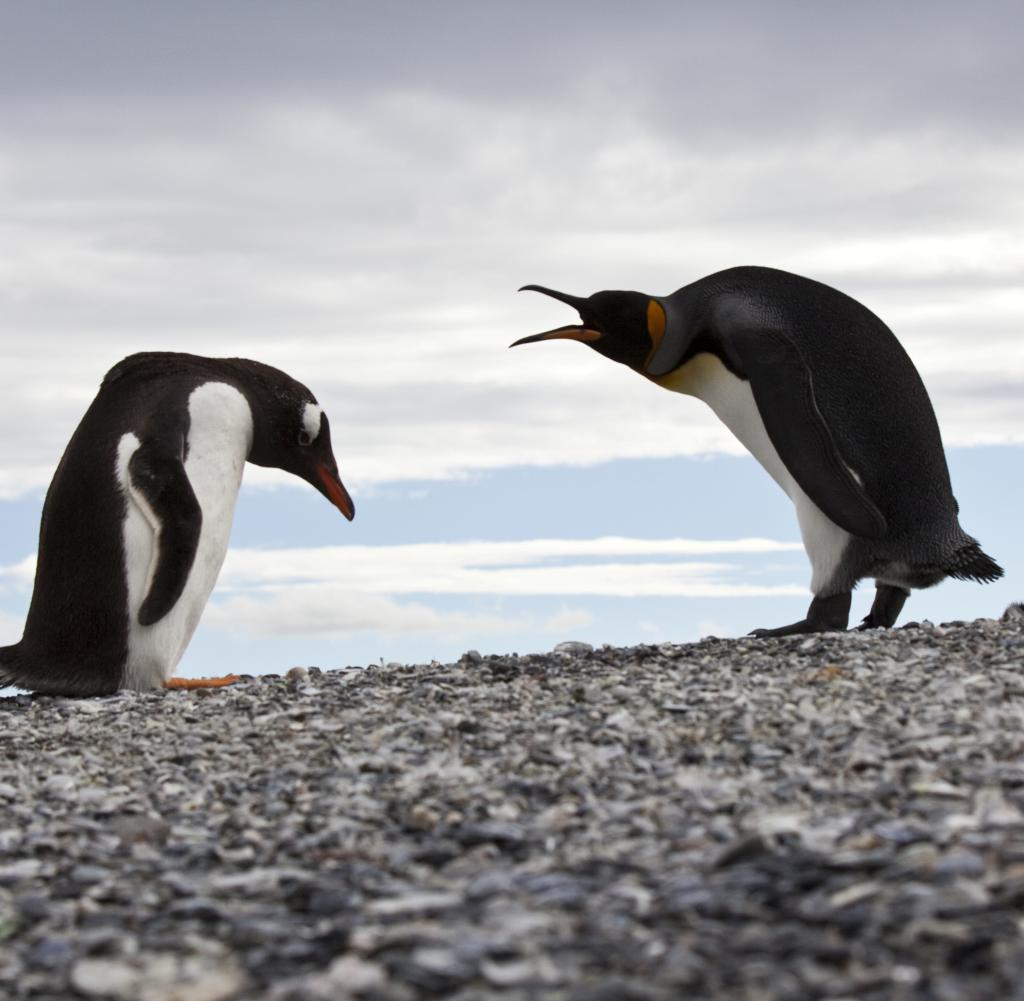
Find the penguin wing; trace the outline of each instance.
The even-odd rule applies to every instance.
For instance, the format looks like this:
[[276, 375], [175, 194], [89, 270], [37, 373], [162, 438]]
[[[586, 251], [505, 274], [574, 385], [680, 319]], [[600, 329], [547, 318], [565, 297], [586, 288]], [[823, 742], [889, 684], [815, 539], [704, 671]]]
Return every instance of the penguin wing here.
[[202, 511], [185, 471], [181, 455], [180, 438], [176, 446], [161, 437], [144, 442], [133, 454], [128, 465], [131, 485], [148, 507], [150, 516], [155, 523], [155, 567], [150, 576], [149, 590], [139, 609], [138, 620], [143, 626], [155, 624], [172, 609], [183, 592], [197, 552], [202, 523]]
[[812, 374], [796, 344], [781, 331], [763, 330], [736, 333], [729, 339], [749, 380], [755, 401], [768, 434], [784, 465], [811, 500], [837, 525], [856, 536], [875, 539], [883, 537], [887, 530], [886, 519], [844, 461], [833, 435], [815, 399]]

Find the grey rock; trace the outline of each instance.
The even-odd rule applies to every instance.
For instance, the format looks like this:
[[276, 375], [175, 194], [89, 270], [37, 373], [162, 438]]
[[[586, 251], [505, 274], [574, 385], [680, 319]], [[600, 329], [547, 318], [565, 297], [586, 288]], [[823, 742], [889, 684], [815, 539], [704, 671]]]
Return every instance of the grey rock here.
[[161, 818], [142, 815], [125, 815], [111, 819], [110, 828], [120, 839], [124, 845], [129, 846], [135, 844], [149, 844], [159, 847], [165, 844], [170, 835], [171, 829], [170, 825]]
[[525, 844], [528, 839], [528, 835], [522, 826], [514, 823], [493, 821], [488, 821], [477, 824], [465, 825], [456, 831], [457, 840], [462, 844], [471, 846], [480, 844], [491, 843], [507, 849], [517, 848]]
[[52, 970], [58, 970], [67, 967], [75, 957], [75, 949], [71, 939], [60, 937], [46, 937], [36, 943], [28, 953], [26, 957], [26, 964], [32, 967], [42, 967]]
[[76, 991], [89, 998], [105, 998], [117, 1001], [138, 1001], [140, 989], [140, 974], [135, 966], [123, 960], [86, 958], [78, 960], [72, 967], [70, 973], [70, 982]]
[[593, 652], [593, 646], [587, 643], [578, 641], [566, 641], [556, 644], [552, 651], [556, 654], [559, 654], [571, 657], [579, 656]]
[[984, 875], [986, 868], [984, 859], [976, 853], [971, 851], [957, 850], [948, 853], [940, 858], [935, 865], [935, 873], [942, 876], [965, 877], [980, 877]]
[[102, 883], [112, 878], [113, 874], [111, 870], [102, 866], [86, 864], [76, 865], [71, 871], [70, 877], [78, 886], [87, 887]]

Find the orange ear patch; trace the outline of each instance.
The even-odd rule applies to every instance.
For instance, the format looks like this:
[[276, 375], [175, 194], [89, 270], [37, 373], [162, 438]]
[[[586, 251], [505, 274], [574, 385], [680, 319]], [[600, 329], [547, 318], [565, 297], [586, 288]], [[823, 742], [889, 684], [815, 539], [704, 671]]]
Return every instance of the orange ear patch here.
[[658, 349], [665, 334], [667, 320], [665, 311], [662, 305], [652, 298], [648, 303], [647, 310], [647, 322], [648, 332], [652, 342], [652, 347], [648, 359], [649, 360]]

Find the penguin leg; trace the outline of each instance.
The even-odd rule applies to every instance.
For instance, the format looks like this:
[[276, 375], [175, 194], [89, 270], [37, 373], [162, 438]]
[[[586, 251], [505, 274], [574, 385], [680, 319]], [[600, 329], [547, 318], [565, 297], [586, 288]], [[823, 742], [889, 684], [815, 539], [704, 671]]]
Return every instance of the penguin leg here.
[[895, 622], [910, 592], [909, 590], [898, 586], [876, 582], [876, 595], [869, 613], [856, 628], [862, 630], [880, 627], [885, 628], [891, 627]]
[[814, 597], [810, 605], [805, 619], [789, 625], [770, 629], [756, 629], [748, 635], [760, 638], [829, 631], [841, 631], [847, 628], [852, 597], [851, 590], [826, 597]]
[[171, 678], [163, 683], [163, 688], [171, 690], [188, 690], [204, 688], [218, 688], [234, 684], [240, 680], [240, 676], [233, 674], [222, 677], [216, 678]]

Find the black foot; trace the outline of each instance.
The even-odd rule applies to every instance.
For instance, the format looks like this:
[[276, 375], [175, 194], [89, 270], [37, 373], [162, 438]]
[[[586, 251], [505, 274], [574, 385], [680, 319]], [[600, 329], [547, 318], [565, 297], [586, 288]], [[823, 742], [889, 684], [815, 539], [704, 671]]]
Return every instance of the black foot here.
[[848, 624], [852, 593], [846, 592], [823, 598], [815, 597], [810, 604], [806, 618], [793, 624], [772, 629], [757, 629], [748, 634], [757, 637], [769, 637], [829, 631], [845, 630]]
[[856, 628], [862, 630], [881, 627], [886, 628], [891, 627], [895, 622], [910, 592], [906, 589], [897, 586], [884, 584], [876, 584], [876, 595], [870, 611]]

